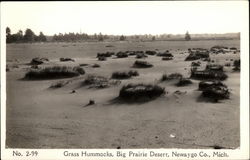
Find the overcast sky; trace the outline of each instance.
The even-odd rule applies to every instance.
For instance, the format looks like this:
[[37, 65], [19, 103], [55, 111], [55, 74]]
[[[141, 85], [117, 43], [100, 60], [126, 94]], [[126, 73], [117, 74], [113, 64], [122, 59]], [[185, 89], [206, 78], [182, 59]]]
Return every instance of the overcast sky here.
[[27, 27], [31, 29], [37, 34], [41, 31], [47, 35], [52, 35], [56, 33], [80, 32], [81, 31], [90, 34], [102, 32], [104, 34], [115, 34], [119, 35], [123, 34], [127, 35], [132, 34], [161, 34], [165, 33], [170, 34], [183, 34], [188, 30], [191, 34], [196, 33], [219, 33], [240, 32], [243, 28], [245, 23], [243, 17], [247, 15], [248, 1], [220, 1], [216, 2], [206, 1], [199, 1], [195, 2], [189, 1], [170, 2], [164, 1], [157, 2], [149, 1], [143, 2], [139, 1], [135, 2], [128, 1], [124, 2], [118, 2], [112, 1], [114, 2], [7, 2], [1, 3], [1, 14], [5, 27], [10, 26], [12, 33], [16, 33], [20, 29], [24, 31]]

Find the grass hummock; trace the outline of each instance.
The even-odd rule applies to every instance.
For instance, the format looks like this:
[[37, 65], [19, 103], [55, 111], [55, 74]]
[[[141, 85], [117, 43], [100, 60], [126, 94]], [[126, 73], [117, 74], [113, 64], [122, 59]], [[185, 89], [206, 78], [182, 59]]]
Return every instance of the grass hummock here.
[[153, 65], [146, 61], [136, 60], [134, 63], [133, 67], [138, 68], [148, 68], [153, 67]]
[[151, 100], [160, 96], [164, 94], [165, 94], [165, 88], [161, 87], [157, 85], [148, 84], [144, 84], [140, 83], [141, 84], [128, 84], [122, 87], [119, 94], [119, 98], [124, 99], [122, 100], [133, 101], [146, 101]]
[[118, 72], [113, 72], [111, 78], [116, 79], [128, 79], [132, 77], [133, 76], [137, 76], [140, 74], [138, 72], [134, 70], [132, 70], [128, 71], [120, 72], [116, 71]]
[[85, 70], [80, 67], [76, 67], [60, 66], [55, 66], [51, 67], [47, 67], [39, 69], [33, 69], [29, 71], [26, 73], [24, 78], [27, 79], [31, 80], [48, 79], [54, 79], [65, 78], [69, 78], [85, 74]]

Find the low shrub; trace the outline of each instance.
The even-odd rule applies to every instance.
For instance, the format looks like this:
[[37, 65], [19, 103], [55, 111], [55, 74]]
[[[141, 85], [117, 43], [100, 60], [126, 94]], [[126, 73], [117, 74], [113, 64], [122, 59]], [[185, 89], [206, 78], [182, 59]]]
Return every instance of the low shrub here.
[[141, 61], [137, 60], [135, 61], [133, 66], [137, 68], [149, 68], [154, 66], [146, 61]]
[[192, 84], [192, 81], [190, 79], [182, 78], [180, 80], [179, 78], [178, 84], [177, 82], [176, 86], [186, 86]]
[[75, 62], [75, 60], [70, 58], [60, 58], [60, 61], [63, 62], [70, 61]]
[[49, 61], [49, 59], [47, 58], [43, 58], [35, 57], [37, 58], [33, 58], [30, 63], [30, 65], [39, 65]]
[[116, 79], [127, 79], [132, 77], [133, 76], [137, 76], [140, 74], [136, 71], [132, 70], [125, 72], [113, 72], [111, 78]]
[[124, 58], [128, 57], [128, 54], [124, 52], [119, 52], [117, 53], [116, 54], [117, 58]]
[[101, 66], [99, 64], [95, 64], [91, 66], [94, 68], [99, 68]]
[[162, 60], [165, 60], [163, 61], [168, 60], [173, 60], [173, 58], [171, 57], [162, 57]]
[[119, 94], [119, 98], [124, 99], [122, 100], [135, 101], [140, 101], [151, 100], [164, 94], [165, 94], [165, 88], [161, 87], [157, 85], [145, 84], [129, 84], [122, 87]]
[[167, 75], [168, 74], [163, 74], [161, 78], [161, 81], [165, 81], [169, 80], [180, 79], [184, 76], [183, 75], [179, 73], [174, 73]]
[[157, 53], [158, 52], [154, 51], [147, 50], [146, 52], [145, 50], [145, 54], [150, 55], [156, 55]]
[[39, 69], [31, 70], [26, 73], [24, 78], [27, 79], [51, 79], [64, 78], [68, 78], [78, 76], [85, 73], [84, 69], [83, 69], [79, 67], [75, 67], [59, 66], [54, 66], [52, 67], [48, 67]]
[[112, 80], [111, 80], [105, 77], [99, 76], [90, 75], [83, 81], [83, 85], [88, 85], [90, 89], [91, 88], [106, 88], [111, 86], [114, 85], [120, 84], [120, 81], [114, 80], [116, 81]]
[[52, 88], [60, 88], [68, 84], [70, 82], [68, 81], [61, 81], [54, 83], [49, 87]]
[[101, 61], [106, 61], [108, 59], [106, 57], [102, 56], [103, 57], [98, 57], [98, 60]]

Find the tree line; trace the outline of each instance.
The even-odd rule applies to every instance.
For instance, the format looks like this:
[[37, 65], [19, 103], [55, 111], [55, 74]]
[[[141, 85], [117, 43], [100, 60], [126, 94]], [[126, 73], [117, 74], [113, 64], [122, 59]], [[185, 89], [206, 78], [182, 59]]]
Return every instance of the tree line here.
[[11, 30], [8, 26], [6, 29], [6, 43], [15, 43], [32, 42], [46, 42], [47, 40], [46, 36], [41, 31], [39, 35], [37, 35], [30, 29], [29, 28], [25, 30], [25, 31], [24, 35], [22, 30], [20, 30], [16, 33], [13, 34], [12, 35]]
[[184, 38], [183, 35], [173, 35], [169, 34], [153, 35], [149, 34], [141, 35], [132, 35], [128, 36], [120, 35], [111, 35], [101, 34], [103, 33], [89, 35], [86, 33], [73, 33], [75, 32], [69, 33], [63, 33], [55, 34], [52, 36], [45, 36], [41, 31], [39, 35], [36, 35], [30, 28], [26, 29], [24, 35], [22, 30], [20, 30], [16, 33], [12, 34], [11, 30], [8, 26], [6, 29], [6, 43], [23, 43], [42, 42], [46, 42], [50, 41], [55, 42], [69, 42], [90, 41], [103, 41], [107, 40], [112, 41], [123, 41], [127, 40], [138, 41], [153, 41], [160, 40], [179, 39], [183, 39], [183, 38], [187, 41], [191, 40], [191, 37], [187, 30]]

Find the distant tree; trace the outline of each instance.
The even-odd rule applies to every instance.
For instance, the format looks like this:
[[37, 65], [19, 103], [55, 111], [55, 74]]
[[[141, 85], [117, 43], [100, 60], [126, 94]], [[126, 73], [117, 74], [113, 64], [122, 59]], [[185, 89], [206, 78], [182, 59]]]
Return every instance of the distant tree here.
[[7, 27], [6, 30], [6, 43], [11, 43], [12, 39], [11, 41], [11, 31], [9, 27]]
[[40, 32], [39, 36], [38, 37], [39, 41], [43, 42], [47, 41], [46, 36], [42, 33], [44, 32]]
[[119, 39], [121, 41], [123, 41], [127, 38], [125, 36], [121, 35]]
[[35, 40], [35, 36], [36, 36], [32, 30], [30, 29], [26, 29], [24, 37], [24, 41], [27, 42], [33, 42]]
[[188, 30], [185, 35], [185, 40], [187, 41], [191, 40], [191, 36], [190, 35], [188, 32]]
[[100, 32], [98, 36], [98, 41], [103, 41], [104, 39], [102, 33]]
[[154, 35], [152, 38], [152, 41], [155, 41], [156, 39], [156, 37]]

